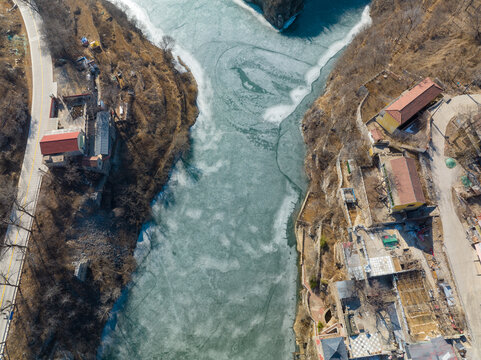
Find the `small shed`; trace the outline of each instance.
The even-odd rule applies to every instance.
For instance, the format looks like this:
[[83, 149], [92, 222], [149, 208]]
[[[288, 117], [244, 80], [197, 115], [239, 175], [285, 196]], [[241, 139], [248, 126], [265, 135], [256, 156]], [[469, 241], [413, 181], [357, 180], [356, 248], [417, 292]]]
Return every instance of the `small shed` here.
[[62, 154], [58, 154], [60, 155], [46, 155], [42, 158], [46, 166], [51, 168], [54, 167], [62, 167], [66, 165], [67, 164], [67, 160], [65, 156]]
[[341, 191], [341, 195], [344, 202], [348, 204], [355, 204], [357, 200], [355, 194], [354, 189], [352, 188], [342, 188]]
[[449, 306], [451, 307], [455, 305], [455, 302], [452, 289], [449, 285], [445, 283], [441, 283], [440, 285], [442, 288], [446, 298], [448, 305]]
[[89, 157], [83, 157], [82, 160], [82, 164], [83, 166], [88, 168], [101, 170], [103, 166], [103, 162], [101, 156], [93, 156]]
[[380, 129], [374, 128], [369, 133], [369, 137], [371, 141], [371, 143], [375, 144], [382, 141], [384, 138], [383, 134], [382, 133]]
[[88, 268], [90, 264], [90, 261], [85, 259], [80, 261], [76, 264], [76, 265], [74, 273], [74, 276], [79, 280], [83, 282], [86, 278]]
[[396, 272], [392, 258], [388, 255], [389, 256], [371, 257], [370, 260], [370, 264], [369, 268], [367, 272], [369, 277], [375, 277], [392, 274]]

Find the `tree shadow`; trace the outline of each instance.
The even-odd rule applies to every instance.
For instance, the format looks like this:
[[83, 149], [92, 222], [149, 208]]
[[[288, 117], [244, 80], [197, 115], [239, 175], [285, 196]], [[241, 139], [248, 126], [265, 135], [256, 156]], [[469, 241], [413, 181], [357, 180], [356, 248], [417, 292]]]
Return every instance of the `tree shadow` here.
[[291, 37], [308, 38], [315, 37], [333, 25], [339, 23], [341, 16], [349, 11], [361, 9], [371, 2], [367, 0], [339, 0], [334, 3], [330, 0], [306, 0], [304, 8], [291, 25], [291, 26], [282, 32], [285, 36]]

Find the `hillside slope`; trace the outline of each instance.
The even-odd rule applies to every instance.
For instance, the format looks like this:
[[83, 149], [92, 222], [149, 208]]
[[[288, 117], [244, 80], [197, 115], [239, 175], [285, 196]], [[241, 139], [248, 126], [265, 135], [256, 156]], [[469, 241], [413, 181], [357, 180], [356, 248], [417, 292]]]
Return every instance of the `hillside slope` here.
[[[331, 235], [327, 239], [328, 249], [322, 256], [319, 274], [322, 279], [334, 281], [337, 274], [333, 249], [336, 242], [347, 238], [347, 228], [337, 195], [337, 183], [336, 160], [339, 154], [354, 158], [361, 164], [369, 163], [368, 142], [361, 134], [356, 125], [356, 112], [364, 94], [359, 88], [381, 71], [387, 69], [397, 74], [408, 74], [412, 78], [420, 80], [428, 76], [443, 83], [448, 93], [456, 94], [465, 90], [465, 84], [474, 91], [479, 91], [481, 75], [481, 13], [478, 9], [481, 4], [480, 0], [468, 1], [446, 0], [396, 0], [390, 1], [374, 0], [371, 5], [372, 26], [362, 31], [345, 50], [329, 77], [324, 94], [320, 96], [305, 115], [302, 124], [304, 139], [307, 146], [305, 169], [310, 181], [311, 194], [319, 206], [312, 222]], [[304, 326], [310, 322], [308, 315], [301, 308], [296, 321], [297, 339], [299, 344], [310, 344], [311, 354], [315, 354], [314, 346], [311, 342], [311, 326]]]

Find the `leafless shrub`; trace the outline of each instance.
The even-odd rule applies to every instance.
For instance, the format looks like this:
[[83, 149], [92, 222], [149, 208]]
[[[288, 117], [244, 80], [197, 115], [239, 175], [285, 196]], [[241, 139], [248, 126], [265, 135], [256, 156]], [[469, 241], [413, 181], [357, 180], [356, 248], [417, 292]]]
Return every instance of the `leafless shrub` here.
[[53, 57], [57, 59], [62, 58], [73, 60], [76, 58], [79, 53], [78, 46], [78, 41], [75, 37], [76, 31], [76, 26], [72, 12], [64, 0], [35, 0], [39, 14], [43, 17], [43, 26], [42, 30], [45, 40], [48, 45]]
[[165, 51], [170, 51], [174, 48], [175, 44], [175, 42], [174, 38], [168, 35], [164, 35], [159, 43], [159, 47]]
[[470, 8], [467, 13], [467, 23], [470, 33], [470, 34], [475, 41], [479, 44], [481, 44], [481, 10], [478, 8], [474, 9]]

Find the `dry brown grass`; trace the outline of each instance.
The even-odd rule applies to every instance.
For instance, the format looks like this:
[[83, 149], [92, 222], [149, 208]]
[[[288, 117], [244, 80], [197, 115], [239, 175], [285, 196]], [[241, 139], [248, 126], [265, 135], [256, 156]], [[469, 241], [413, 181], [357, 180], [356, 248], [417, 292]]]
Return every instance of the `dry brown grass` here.
[[410, 86], [411, 82], [407, 81], [405, 77], [399, 77], [387, 72], [385, 74], [381, 75], [370, 81], [365, 85], [369, 93], [361, 109], [363, 121], [365, 123], [371, 119], [392, 101], [399, 96]]

